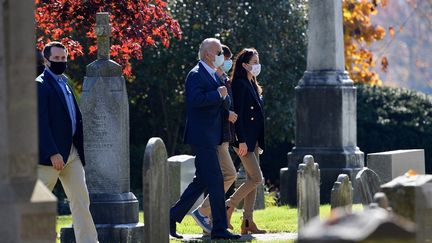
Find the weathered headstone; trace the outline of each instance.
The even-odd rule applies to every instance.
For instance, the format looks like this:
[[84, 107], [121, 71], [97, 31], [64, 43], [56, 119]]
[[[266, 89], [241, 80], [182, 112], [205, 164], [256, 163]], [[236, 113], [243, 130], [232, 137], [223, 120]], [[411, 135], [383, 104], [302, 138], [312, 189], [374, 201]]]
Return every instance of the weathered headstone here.
[[379, 207], [384, 209], [390, 212], [392, 211], [391, 207], [389, 206], [389, 202], [387, 196], [382, 192], [376, 192], [373, 198], [373, 203], [369, 204], [369, 207]]
[[[180, 196], [186, 188], [192, 181], [195, 175], [195, 157], [188, 155], [177, 155], [168, 158], [169, 182], [169, 205], [172, 206], [180, 197]], [[190, 211], [194, 209], [199, 206], [204, 199], [203, 195], [199, 197], [199, 198]]]
[[288, 188], [289, 184], [288, 171], [288, 167], [285, 167], [280, 169], [280, 175], [279, 180], [280, 184], [279, 185], [280, 199], [280, 203], [281, 205], [285, 205], [288, 204]]
[[362, 211], [351, 214], [347, 213], [343, 210], [336, 210], [330, 218], [322, 221], [317, 217], [310, 221], [299, 234], [298, 243], [352, 243], [356, 242], [369, 243], [415, 243], [415, 224], [407, 220], [390, 213], [386, 209], [378, 208], [368, 208]]
[[331, 209], [342, 207], [348, 212], [351, 212], [352, 210], [353, 193], [353, 189], [348, 175], [344, 174], [340, 174], [342, 175], [339, 175], [336, 182], [335, 182], [331, 192]]
[[380, 187], [381, 183], [379, 176], [372, 170], [366, 167], [364, 167], [356, 176], [356, 193], [359, 194], [361, 201], [363, 205], [368, 205], [373, 202], [373, 198], [375, 194], [376, 193], [380, 191]]
[[[86, 178], [90, 196], [90, 208], [98, 233], [98, 238], [102, 243], [109, 239], [113, 242], [141, 242], [144, 230], [143, 224], [138, 224], [139, 203], [136, 197], [130, 190], [129, 139], [129, 111], [125, 80], [122, 74], [122, 66], [109, 59], [109, 41], [111, 30], [108, 13], [98, 13], [96, 17], [96, 26], [95, 30], [98, 43], [98, 59], [87, 66], [80, 106], [83, 118], [84, 142], [84, 150], [87, 163], [85, 169], [87, 174]], [[62, 230], [62, 242], [68, 242], [70, 227]]]
[[407, 171], [411, 169], [415, 171], [419, 174], [425, 174], [425, 158], [423, 149], [412, 149], [408, 150], [403, 150], [389, 151], [377, 153], [372, 153], [367, 155], [367, 167], [373, 170], [381, 177], [382, 183], [386, 183], [399, 176], [403, 175]]
[[364, 167], [364, 156], [357, 146], [356, 101], [356, 90], [344, 67], [344, 54], [342, 8], [342, 0], [309, 0], [309, 7], [307, 69], [295, 90], [296, 96], [296, 131], [295, 146], [288, 156], [289, 187], [288, 188], [289, 204], [292, 205], [296, 203], [295, 183], [297, 166], [305, 155], [310, 154], [320, 163], [321, 177], [321, 202], [326, 203], [330, 202], [330, 191], [339, 174], [348, 174], [353, 182], [357, 172]]
[[144, 224], [144, 242], [149, 243], [155, 242], [168, 243], [169, 241], [169, 195], [164, 192], [168, 191], [168, 182], [169, 178], [168, 174], [167, 153], [164, 143], [161, 138], [151, 138], [148, 142], [144, 153], [143, 170], [143, 196]]
[[0, 242], [17, 243], [44, 243], [55, 242], [56, 236], [55, 228], [56, 224], [56, 199], [48, 189], [37, 179], [38, 147], [36, 86], [35, 82], [36, 68], [35, 51], [34, 2], [10, 0], [0, 0], [0, 7], [0, 152]]
[[389, 182], [381, 186], [381, 190], [385, 193], [388, 198], [390, 206], [393, 210], [393, 212], [411, 220], [417, 224], [417, 229], [416, 240], [418, 243], [422, 242], [432, 242], [432, 175], [419, 175], [409, 176], [405, 175], [396, 178]]
[[320, 199], [320, 171], [318, 163], [315, 163], [313, 156], [307, 154], [304, 158], [303, 163], [299, 165], [297, 176], [297, 180], [298, 220], [298, 228], [299, 230], [312, 218], [319, 215]]

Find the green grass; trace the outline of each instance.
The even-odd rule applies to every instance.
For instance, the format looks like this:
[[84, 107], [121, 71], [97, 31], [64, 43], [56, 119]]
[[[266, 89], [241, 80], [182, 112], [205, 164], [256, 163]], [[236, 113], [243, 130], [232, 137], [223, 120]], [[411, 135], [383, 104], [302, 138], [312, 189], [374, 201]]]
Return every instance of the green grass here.
[[[287, 206], [283, 206], [279, 207], [275, 206], [267, 206], [265, 210], [256, 210], [254, 213], [254, 220], [260, 228], [268, 230], [269, 233], [286, 232], [291, 232], [289, 233], [297, 232], [297, 208], [291, 208]], [[187, 215], [182, 222], [183, 223], [177, 225], [177, 231], [181, 234], [201, 234], [202, 230], [195, 222], [191, 216]], [[234, 227], [234, 233], [240, 233], [241, 218], [242, 216], [241, 210], [236, 210], [233, 214], [231, 223]], [[60, 228], [71, 225], [71, 216], [57, 216], [57, 232], [60, 232]], [[330, 214], [330, 205], [320, 205], [320, 218], [328, 218]], [[353, 211], [362, 210], [362, 204], [353, 205]], [[144, 223], [142, 210], [139, 214], [139, 221]], [[268, 243], [284, 242], [282, 241], [264, 241]], [[177, 242], [179, 241], [171, 240], [171, 242]], [[259, 242], [254, 240], [251, 242]], [[295, 241], [287, 241], [291, 243]], [[57, 242], [59, 242], [58, 238]]]
[[[274, 233], [279, 232], [297, 232], [297, 210], [294, 208], [289, 208], [285, 206], [281, 207], [274, 207], [268, 207], [264, 210], [256, 210], [254, 213], [254, 220], [260, 228], [266, 229], [270, 232]], [[179, 233], [184, 234], [198, 234], [202, 233], [202, 229], [198, 226], [191, 216], [187, 215], [184, 219], [181, 224], [178, 224], [177, 229]], [[236, 210], [233, 214], [231, 221], [231, 223], [234, 227], [234, 233], [240, 233], [240, 229], [241, 221], [242, 214], [240, 210]]]

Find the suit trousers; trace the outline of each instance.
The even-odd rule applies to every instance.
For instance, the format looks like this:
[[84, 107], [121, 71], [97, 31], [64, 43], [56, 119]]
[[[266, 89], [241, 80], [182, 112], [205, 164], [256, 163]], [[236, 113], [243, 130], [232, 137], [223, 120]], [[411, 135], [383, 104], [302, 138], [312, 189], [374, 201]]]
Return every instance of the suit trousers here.
[[213, 216], [213, 220], [212, 235], [225, 234], [227, 227], [227, 222], [223, 183], [223, 178], [217, 154], [217, 145], [198, 145], [194, 146], [191, 146], [196, 155], [195, 162], [195, 176], [192, 181], [181, 195], [180, 198], [170, 210], [170, 219], [180, 223], [186, 214], [192, 207], [202, 193], [207, 189], [212, 207], [211, 208], [211, 212]]
[[[236, 179], [236, 174], [237, 176], [236, 170], [229, 152], [229, 142], [225, 142], [218, 146], [217, 151], [218, 149], [218, 156], [219, 162], [223, 176], [224, 184], [224, 192], [226, 193], [228, 189], [229, 189]], [[210, 216], [211, 212], [209, 196], [207, 196], [203, 202], [199, 207], [200, 208], [200, 212], [207, 216]]]
[[38, 178], [52, 191], [59, 178], [70, 203], [70, 207], [72, 215], [75, 238], [77, 243], [93, 243], [98, 242], [97, 234], [93, 220], [89, 210], [90, 201], [85, 179], [85, 172], [77, 151], [75, 147], [72, 145], [71, 151], [68, 159], [63, 169], [59, 171], [53, 168], [52, 166], [38, 165]]
[[[255, 152], [249, 152], [244, 156], [240, 156], [240, 158], [246, 173], [246, 180], [234, 193], [227, 201], [226, 205], [230, 207], [235, 207], [239, 204], [242, 199], [244, 199], [244, 206], [243, 219], [252, 219], [253, 215], [254, 204], [255, 204], [257, 190], [256, 189], [259, 185], [263, 183], [263, 176], [260, 168], [259, 161], [259, 148], [257, 144], [254, 151]], [[238, 150], [236, 147], [235, 150], [238, 154]]]

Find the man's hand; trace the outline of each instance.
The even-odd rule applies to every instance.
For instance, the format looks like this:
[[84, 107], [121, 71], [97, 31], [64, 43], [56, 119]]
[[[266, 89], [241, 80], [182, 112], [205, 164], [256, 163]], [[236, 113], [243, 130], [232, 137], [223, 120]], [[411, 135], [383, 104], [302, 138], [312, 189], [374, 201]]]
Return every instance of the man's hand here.
[[51, 156], [50, 159], [52, 163], [54, 169], [58, 170], [62, 170], [64, 168], [65, 164], [63, 160], [63, 157], [59, 154], [55, 154]]
[[229, 111], [229, 114], [228, 119], [231, 123], [235, 123], [237, 119], [238, 115], [234, 112], [233, 111]]
[[221, 87], [217, 87], [219, 88], [217, 89], [222, 98], [224, 98], [228, 95], [227, 88], [224, 86], [219, 86]]
[[238, 155], [241, 156], [245, 156], [247, 154], [248, 150], [247, 144], [245, 143], [241, 143], [239, 144]]

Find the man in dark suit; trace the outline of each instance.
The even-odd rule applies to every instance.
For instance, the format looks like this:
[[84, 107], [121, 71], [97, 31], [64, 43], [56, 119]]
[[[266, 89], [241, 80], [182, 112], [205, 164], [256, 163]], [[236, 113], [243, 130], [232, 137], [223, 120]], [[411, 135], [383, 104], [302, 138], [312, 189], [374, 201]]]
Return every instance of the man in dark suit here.
[[211, 210], [213, 218], [212, 224], [211, 239], [237, 239], [241, 236], [230, 233], [227, 229], [227, 222], [224, 195], [223, 178], [217, 155], [217, 146], [222, 142], [222, 112], [228, 108], [230, 104], [230, 99], [226, 88], [215, 73], [217, 68], [223, 64], [224, 58], [221, 45], [219, 39], [209, 38], [203, 41], [200, 46], [199, 54], [200, 62], [189, 72], [185, 83], [187, 110], [187, 115], [184, 142], [190, 144], [196, 156], [195, 161], [196, 172], [193, 180], [170, 211], [170, 235], [177, 238], [183, 238], [176, 233], [176, 222], [181, 222], [187, 213], [206, 188], [210, 198]]
[[81, 114], [75, 98], [71, 88], [67, 83], [68, 78], [63, 74], [67, 66], [67, 50], [64, 45], [58, 42], [51, 42], [44, 47], [43, 53], [45, 64], [45, 69], [43, 73], [36, 78], [38, 93], [38, 117], [39, 139], [39, 154], [38, 177], [51, 191], [59, 178], [70, 202], [70, 206], [72, 215], [75, 237], [77, 243], [91, 243], [98, 242], [96, 229], [91, 215], [89, 209], [90, 202], [87, 187], [85, 181], [84, 167], [85, 163], [83, 144], [83, 131]]

